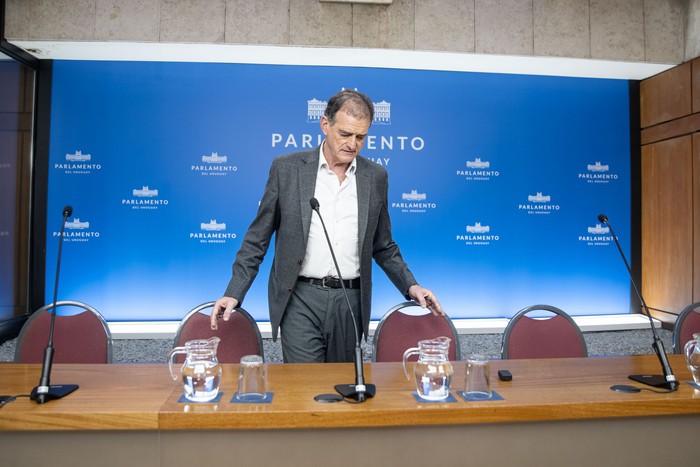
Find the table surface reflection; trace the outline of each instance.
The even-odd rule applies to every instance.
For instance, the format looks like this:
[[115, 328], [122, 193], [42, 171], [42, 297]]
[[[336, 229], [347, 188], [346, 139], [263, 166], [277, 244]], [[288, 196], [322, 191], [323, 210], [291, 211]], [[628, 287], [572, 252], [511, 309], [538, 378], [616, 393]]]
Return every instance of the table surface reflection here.
[[[69, 396], [40, 405], [21, 397], [0, 410], [0, 430], [173, 430], [199, 428], [220, 429], [380, 427], [384, 426], [469, 424], [548, 420], [563, 420], [700, 413], [700, 391], [683, 382], [674, 393], [662, 394], [645, 391], [629, 394], [612, 391], [610, 387], [615, 384], [637, 384], [626, 379], [628, 374], [659, 373], [659, 363], [654, 355], [632, 357], [523, 360], [494, 360], [490, 362], [493, 388], [504, 400], [467, 402], [456, 394], [464, 385], [464, 362], [453, 362], [454, 374], [452, 384], [454, 403], [419, 403], [412, 393], [416, 388], [406, 379], [401, 363], [365, 363], [365, 379], [377, 387], [376, 396], [361, 404], [315, 402], [314, 397], [319, 394], [332, 393], [334, 384], [354, 382], [353, 364], [267, 364], [267, 390], [274, 393], [273, 402], [262, 404], [231, 404], [237, 383], [238, 365], [224, 363], [221, 385], [222, 398], [218, 403], [181, 403], [182, 388], [178, 381], [173, 381], [166, 364], [54, 365], [51, 384], [77, 383], [81, 388]], [[2, 363], [0, 367], [0, 393], [10, 395], [27, 394], [39, 381], [41, 365]], [[676, 376], [682, 381], [691, 381], [691, 376], [681, 355], [669, 355]], [[495, 376], [498, 369], [509, 369], [513, 375], [512, 382], [500, 382]]]

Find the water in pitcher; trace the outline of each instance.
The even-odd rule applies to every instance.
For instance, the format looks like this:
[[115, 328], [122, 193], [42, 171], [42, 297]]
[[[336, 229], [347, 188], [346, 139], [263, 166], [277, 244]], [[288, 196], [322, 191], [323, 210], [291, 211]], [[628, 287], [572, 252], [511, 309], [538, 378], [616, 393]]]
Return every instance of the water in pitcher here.
[[691, 372], [695, 383], [700, 384], [700, 333], [695, 333], [692, 340], [688, 341], [684, 347], [684, 351], [688, 368]]
[[418, 395], [425, 400], [445, 400], [449, 395], [453, 370], [452, 365], [448, 362], [441, 363], [423, 362], [420, 361], [416, 363], [414, 372], [416, 381], [416, 387]]
[[217, 362], [205, 361], [207, 362], [197, 362], [192, 365], [184, 365], [181, 371], [183, 386], [186, 398], [193, 401], [208, 401], [214, 399], [218, 394], [222, 370], [220, 366]]

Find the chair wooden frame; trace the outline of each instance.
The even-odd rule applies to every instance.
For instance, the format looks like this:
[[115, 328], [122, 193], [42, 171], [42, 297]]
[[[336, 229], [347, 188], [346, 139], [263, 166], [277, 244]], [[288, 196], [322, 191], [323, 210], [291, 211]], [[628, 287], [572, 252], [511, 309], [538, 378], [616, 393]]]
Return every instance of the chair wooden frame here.
[[[389, 317], [395, 313], [407, 308], [416, 307], [420, 307], [420, 305], [413, 301], [408, 301], [399, 304], [393, 307], [384, 314], [375, 330], [372, 342], [372, 351], [371, 362], [377, 362], [377, 352], [382, 331]], [[444, 318], [451, 331], [451, 335], [444, 337], [450, 337], [452, 340], [451, 346], [454, 345], [456, 360], [461, 360], [461, 353], [459, 335], [451, 319], [446, 314]], [[431, 313], [431, 311], [426, 309], [424, 314], [417, 316], [420, 317]], [[438, 336], [426, 336], [426, 340], [428, 338], [440, 337]], [[417, 341], [412, 344], [412, 347], [417, 346]]]
[[579, 327], [569, 314], [558, 308], [550, 305], [539, 304], [526, 307], [516, 313], [509, 321], [505, 329], [502, 337], [501, 352], [502, 359], [512, 358], [509, 354], [508, 345], [511, 335], [517, 324], [521, 319], [525, 318], [528, 313], [540, 310], [550, 312], [565, 319], [576, 332], [580, 340], [584, 357], [588, 357], [588, 351], [586, 343], [582, 333]]
[[[71, 300], [56, 301], [56, 308], [64, 306], [70, 306], [83, 309], [83, 313], [92, 313], [97, 320], [101, 325], [106, 337], [107, 347], [106, 363], [112, 363], [113, 357], [112, 335], [108, 325], [103, 316], [93, 307], [83, 302]], [[41, 317], [43, 312], [51, 313], [53, 306], [53, 302], [43, 306], [34, 312], [27, 320], [24, 324], [16, 340], [15, 355], [14, 362], [19, 363], [24, 362], [25, 356], [23, 357], [24, 341], [31, 327], [37, 319]], [[66, 316], [56, 315], [56, 326], [61, 321], [65, 319], [70, 319], [70, 316]], [[48, 341], [48, 339], [44, 344], [44, 349]]]
[[[173, 347], [182, 346], [185, 342], [180, 342], [183, 331], [188, 320], [192, 317], [199, 313], [204, 315], [202, 311], [208, 308], [212, 308], [216, 302], [210, 301], [201, 304], [190, 310], [180, 322], [175, 336], [173, 342]], [[256, 321], [244, 308], [235, 308], [233, 313], [237, 313], [244, 317], [251, 325], [256, 336], [258, 354], [264, 358], [264, 349], [262, 336]], [[217, 335], [216, 331], [211, 331], [211, 335], [201, 338], [205, 338]], [[222, 361], [222, 363], [239, 363], [237, 362], [226, 362]]]
[[678, 316], [674, 325], [672, 337], [673, 341], [673, 351], [677, 354], [683, 353], [685, 344], [687, 342], [682, 342], [683, 327], [687, 320], [691, 315], [691, 313], [696, 312], [700, 315], [700, 302], [695, 302], [684, 308]]

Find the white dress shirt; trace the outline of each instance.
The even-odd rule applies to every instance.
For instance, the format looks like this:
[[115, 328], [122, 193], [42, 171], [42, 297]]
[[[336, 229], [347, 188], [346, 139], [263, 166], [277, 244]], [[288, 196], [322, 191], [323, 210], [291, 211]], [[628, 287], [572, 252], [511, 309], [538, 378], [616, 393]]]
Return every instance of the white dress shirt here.
[[[355, 172], [357, 165], [354, 159], [345, 174], [345, 180], [341, 183], [337, 175], [331, 171], [324, 155], [322, 145], [320, 149], [319, 163], [314, 197], [319, 201], [320, 211], [326, 226], [342, 276], [345, 280], [359, 278], [360, 272], [358, 231], [358, 204]], [[321, 278], [329, 276], [338, 277], [319, 216], [312, 213], [306, 252], [299, 275], [314, 278]]]

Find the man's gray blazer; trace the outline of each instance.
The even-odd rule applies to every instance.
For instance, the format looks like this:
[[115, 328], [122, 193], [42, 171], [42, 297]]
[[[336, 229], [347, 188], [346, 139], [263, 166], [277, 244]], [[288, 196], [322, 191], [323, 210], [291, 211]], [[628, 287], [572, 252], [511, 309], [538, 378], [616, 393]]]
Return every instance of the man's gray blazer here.
[[[305, 253], [312, 212], [309, 200], [314, 197], [319, 158], [319, 147], [313, 150], [297, 152], [273, 159], [264, 194], [256, 216], [247, 231], [232, 267], [232, 276], [224, 295], [235, 298], [241, 303], [256, 276], [269, 246], [273, 234], [276, 233], [273, 262], [271, 268], [268, 287], [268, 300], [273, 339], [277, 338], [279, 325], [296, 283]], [[387, 203], [388, 189], [388, 175], [384, 168], [358, 155], [356, 171], [361, 285], [362, 323], [363, 334], [367, 336], [371, 312], [372, 257], [403, 295], [416, 281], [403, 259], [397, 246], [393, 241]]]

